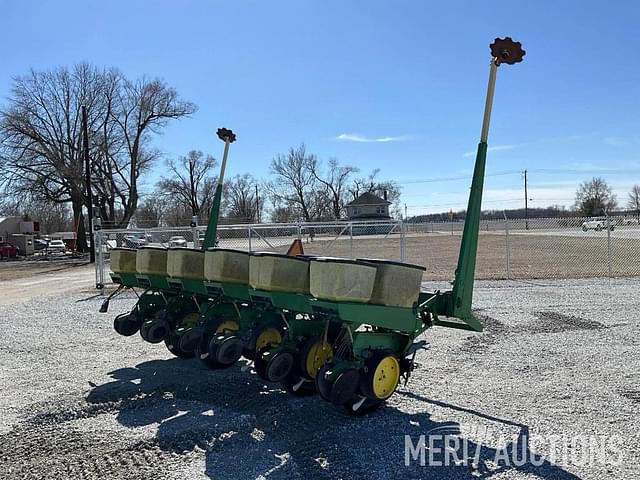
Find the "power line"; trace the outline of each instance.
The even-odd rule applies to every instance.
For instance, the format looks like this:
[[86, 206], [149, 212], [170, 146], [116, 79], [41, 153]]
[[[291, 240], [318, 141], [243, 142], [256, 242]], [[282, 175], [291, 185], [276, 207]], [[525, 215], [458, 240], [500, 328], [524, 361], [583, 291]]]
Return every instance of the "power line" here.
[[[470, 180], [472, 177], [468, 175], [463, 175], [465, 176], [447, 177], [421, 179], [401, 181], [396, 182], [401, 185], [409, 184], [430, 183], [450, 181], [465, 180]], [[508, 175], [521, 174], [521, 171], [517, 170], [507, 171], [485, 174], [485, 177], [502, 176]]]
[[[563, 169], [541, 168], [535, 169], [527, 169], [528, 172], [532, 172], [544, 174], [592, 174], [615, 175], [626, 175], [632, 173], [640, 173], [640, 169]], [[462, 176], [445, 177], [431, 178], [399, 181], [398, 184], [403, 185], [442, 182], [464, 180], [469, 180], [473, 177], [469, 175], [460, 175]], [[516, 175], [521, 175], [523, 170], [510, 170], [484, 174], [488, 177]]]

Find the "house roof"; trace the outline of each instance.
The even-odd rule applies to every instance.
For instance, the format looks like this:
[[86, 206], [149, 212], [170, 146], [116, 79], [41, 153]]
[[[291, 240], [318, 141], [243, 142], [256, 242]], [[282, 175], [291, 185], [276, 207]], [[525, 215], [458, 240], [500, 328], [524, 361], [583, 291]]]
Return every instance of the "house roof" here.
[[362, 194], [354, 200], [347, 204], [347, 206], [368, 205], [390, 205], [390, 202], [371, 193], [367, 192]]

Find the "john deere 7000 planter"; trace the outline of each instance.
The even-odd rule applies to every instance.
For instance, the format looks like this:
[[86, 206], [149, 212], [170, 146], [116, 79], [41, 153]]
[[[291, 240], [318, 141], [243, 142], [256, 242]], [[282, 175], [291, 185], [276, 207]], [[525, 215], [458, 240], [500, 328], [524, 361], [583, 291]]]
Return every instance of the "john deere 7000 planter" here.
[[231, 130], [219, 129], [217, 133], [225, 145], [220, 175], [203, 245], [201, 249], [146, 247], [136, 250], [119, 248], [111, 251], [112, 280], [123, 288], [136, 288], [144, 290], [131, 312], [117, 316], [114, 322], [115, 330], [122, 335], [132, 335], [139, 331], [143, 339], [152, 343], [164, 342], [173, 354], [186, 358], [195, 356], [212, 369], [229, 367], [243, 356], [252, 361], [255, 371], [266, 381], [281, 383], [285, 389], [295, 395], [319, 394], [323, 399], [344, 407], [352, 414], [363, 414], [376, 408], [393, 394], [401, 378], [408, 379], [414, 367], [414, 355], [423, 343], [415, 340], [429, 327], [440, 326], [481, 332], [482, 326], [471, 310], [489, 126], [497, 70], [500, 65], [520, 62], [524, 55], [521, 45], [508, 38], [494, 40], [490, 47], [492, 56], [480, 142], [478, 147], [460, 251], [451, 290], [421, 290], [423, 267], [394, 261], [304, 256], [293, 249], [286, 255], [269, 252], [248, 252], [215, 247], [223, 180], [230, 146], [237, 138]]

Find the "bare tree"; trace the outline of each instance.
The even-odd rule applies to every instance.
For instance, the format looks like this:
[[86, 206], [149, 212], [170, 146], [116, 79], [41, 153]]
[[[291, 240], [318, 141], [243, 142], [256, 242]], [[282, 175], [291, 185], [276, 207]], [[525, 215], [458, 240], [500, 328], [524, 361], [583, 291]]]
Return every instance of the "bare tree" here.
[[[143, 78], [134, 82], [126, 79], [118, 72], [113, 70], [105, 74], [105, 98], [107, 118], [102, 127], [103, 136], [100, 150], [103, 154], [95, 164], [101, 168], [98, 178], [105, 179], [106, 191], [99, 189], [99, 195], [102, 199], [101, 208], [108, 219], [115, 220], [114, 202], [118, 202], [122, 207], [122, 215], [118, 226], [126, 226], [137, 207], [139, 196], [137, 183], [138, 177], [159, 157], [158, 152], [148, 147], [153, 133], [157, 134], [166, 126], [169, 120], [182, 118], [193, 113], [196, 109], [192, 103], [181, 100], [175, 89], [168, 86], [161, 80]], [[108, 201], [110, 209], [105, 209]]]
[[34, 221], [39, 223], [41, 233], [48, 233], [70, 231], [73, 227], [72, 216], [67, 204], [53, 202], [29, 195], [21, 195], [18, 197], [4, 196], [0, 205], [0, 216], [17, 216], [21, 217], [26, 221]]
[[316, 180], [309, 168], [310, 163], [317, 161], [315, 155], [307, 154], [305, 145], [301, 144], [298, 148], [290, 148], [286, 154], [279, 154], [271, 161], [271, 171], [277, 179], [269, 184], [269, 190], [276, 203], [283, 203], [295, 207], [300, 213], [302, 220], [311, 221], [313, 213], [313, 208], [311, 204], [310, 192], [316, 187]]
[[600, 177], [594, 177], [592, 180], [583, 182], [576, 192], [575, 208], [584, 216], [589, 216], [600, 215], [607, 211], [615, 210], [617, 203], [616, 197], [613, 193], [612, 189], [604, 179]]
[[628, 195], [628, 208], [635, 211], [640, 220], [640, 185], [637, 184], [632, 187], [631, 191]]
[[354, 173], [359, 171], [356, 167], [340, 165], [336, 158], [330, 158], [328, 162], [328, 168], [326, 173], [322, 174], [320, 162], [314, 157], [309, 160], [308, 167], [314, 177], [319, 183], [325, 187], [330, 199], [331, 216], [335, 219], [339, 219], [343, 212], [348, 185], [349, 177]]
[[211, 155], [205, 155], [202, 151], [192, 150], [185, 156], [180, 158], [176, 161], [172, 159], [168, 160], [166, 166], [172, 177], [163, 177], [157, 182], [156, 187], [159, 194], [179, 205], [193, 216], [204, 217], [210, 208], [214, 197], [216, 185], [216, 177], [212, 174], [217, 162]]
[[257, 203], [256, 192], [257, 182], [249, 173], [242, 175], [237, 175], [231, 179], [225, 182], [224, 196], [227, 216], [234, 221], [251, 223], [255, 223], [257, 218]]
[[149, 196], [144, 199], [137, 208], [132, 220], [135, 223], [136, 227], [145, 227], [152, 228], [161, 226], [165, 210], [165, 206], [161, 199], [155, 196]]
[[296, 221], [297, 219], [295, 208], [292, 204], [280, 204], [276, 203], [271, 210], [270, 218], [272, 222], [277, 223], [288, 223]]
[[0, 159], [2, 167], [1, 176], [5, 189], [13, 193], [29, 192], [56, 203], [70, 203], [74, 220], [78, 226], [78, 246], [82, 249], [86, 246], [82, 206], [90, 207], [87, 203], [83, 158], [80, 139], [82, 105], [87, 106], [93, 169], [93, 186], [100, 209], [105, 220], [117, 226], [127, 225], [138, 204], [138, 178], [157, 155], [149, 146], [152, 134], [158, 133], [168, 120], [188, 115], [195, 110], [194, 105], [179, 99], [177, 93], [162, 81], [142, 79], [133, 83], [115, 70], [102, 70], [87, 64], [78, 64], [73, 69], [61, 68], [51, 71], [31, 71], [27, 75], [15, 78], [8, 106], [0, 111]]

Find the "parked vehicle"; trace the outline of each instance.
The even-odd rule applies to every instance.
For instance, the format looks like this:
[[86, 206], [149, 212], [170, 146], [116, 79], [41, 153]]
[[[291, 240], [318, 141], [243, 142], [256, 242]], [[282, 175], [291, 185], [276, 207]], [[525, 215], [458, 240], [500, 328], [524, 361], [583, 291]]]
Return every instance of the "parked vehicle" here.
[[582, 223], [582, 229], [585, 233], [589, 230], [593, 230], [597, 231], [606, 230], [608, 224], [610, 230], [613, 231], [615, 227], [612, 221], [607, 222], [607, 218], [592, 218]]
[[186, 239], [182, 236], [171, 236], [168, 242], [168, 247], [171, 248], [177, 248], [175, 247], [185, 248], [187, 247], [187, 243]]
[[4, 242], [0, 242], [0, 259], [7, 258], [16, 257], [18, 254], [18, 250], [15, 246], [8, 244]]
[[123, 237], [122, 246], [129, 248], [140, 248], [148, 244], [149, 242], [145, 234], [130, 234]]
[[57, 240], [53, 240], [49, 241], [47, 249], [47, 251], [53, 253], [58, 252], [63, 253], [67, 251], [65, 243], [62, 240], [58, 239]]
[[33, 242], [34, 250], [44, 250], [48, 247], [48, 243], [46, 240], [42, 239], [34, 239]]

